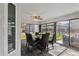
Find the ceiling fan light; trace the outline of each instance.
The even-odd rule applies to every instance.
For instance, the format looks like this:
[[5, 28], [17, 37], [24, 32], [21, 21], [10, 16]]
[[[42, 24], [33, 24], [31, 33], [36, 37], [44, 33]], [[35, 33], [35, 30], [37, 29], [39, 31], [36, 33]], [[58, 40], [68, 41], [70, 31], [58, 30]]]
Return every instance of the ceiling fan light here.
[[41, 17], [40, 20], [43, 20]]
[[38, 17], [36, 16], [33, 17], [36, 19], [38, 19]]
[[34, 19], [34, 21], [38, 21], [38, 19]]

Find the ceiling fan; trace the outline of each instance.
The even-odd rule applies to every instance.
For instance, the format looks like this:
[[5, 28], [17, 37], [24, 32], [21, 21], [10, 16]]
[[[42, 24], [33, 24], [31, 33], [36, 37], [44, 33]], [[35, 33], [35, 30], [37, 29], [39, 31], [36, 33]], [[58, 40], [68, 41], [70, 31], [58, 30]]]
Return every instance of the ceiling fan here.
[[31, 16], [33, 20], [37, 21], [42, 20], [44, 19], [40, 16]]
[[41, 16], [37, 13], [32, 13], [25, 16], [29, 18], [30, 18], [35, 21], [39, 21], [43, 20], [42, 16]]

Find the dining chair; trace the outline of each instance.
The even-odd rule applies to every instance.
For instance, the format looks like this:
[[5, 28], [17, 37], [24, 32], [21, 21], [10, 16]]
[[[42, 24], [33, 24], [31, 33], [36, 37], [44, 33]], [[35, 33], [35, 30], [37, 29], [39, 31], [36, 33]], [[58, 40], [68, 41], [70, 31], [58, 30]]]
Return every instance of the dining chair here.
[[49, 37], [48, 33], [44, 33], [46, 34], [42, 34], [41, 45], [41, 52], [45, 51], [45, 49], [48, 53], [48, 41]]

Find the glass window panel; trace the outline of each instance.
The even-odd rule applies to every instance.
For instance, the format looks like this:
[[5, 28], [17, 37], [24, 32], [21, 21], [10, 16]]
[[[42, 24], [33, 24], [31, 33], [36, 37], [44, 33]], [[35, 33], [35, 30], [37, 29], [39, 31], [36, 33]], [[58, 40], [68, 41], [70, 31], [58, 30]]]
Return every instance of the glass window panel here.
[[14, 50], [15, 50], [15, 38], [16, 40], [15, 36], [16, 30], [15, 31], [16, 27], [15, 16], [15, 6], [13, 4], [9, 3], [8, 6], [8, 52], [10, 52]]
[[49, 41], [51, 41], [53, 36], [54, 30], [54, 23], [48, 23], [47, 26], [47, 32], [50, 33]]
[[29, 32], [29, 24], [26, 24], [25, 29], [28, 34]]
[[43, 33], [46, 32], [47, 28], [46, 29], [46, 24], [42, 24], [41, 26], [41, 30]]
[[56, 27], [56, 42], [57, 42], [61, 44], [69, 45], [69, 21], [64, 21], [60, 22], [57, 22]]
[[29, 26], [30, 28], [29, 29], [30, 33], [34, 33], [35, 27], [34, 29], [34, 25], [30, 24]]
[[39, 25], [35, 25], [35, 32], [39, 32]]
[[74, 20], [70, 21], [70, 43], [71, 45], [79, 48], [79, 20]]

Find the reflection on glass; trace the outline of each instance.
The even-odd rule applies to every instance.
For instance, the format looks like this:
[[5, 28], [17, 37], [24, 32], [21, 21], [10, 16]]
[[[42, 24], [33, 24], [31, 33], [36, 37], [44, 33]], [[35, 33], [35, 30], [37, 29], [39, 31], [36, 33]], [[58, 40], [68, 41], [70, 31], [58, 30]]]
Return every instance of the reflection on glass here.
[[35, 28], [34, 32], [39, 32], [39, 25], [36, 25], [34, 26]]
[[48, 32], [50, 34], [49, 39], [49, 41], [51, 41], [53, 36], [54, 30], [54, 23], [46, 23], [48, 24], [43, 24], [41, 25], [41, 29], [42, 33], [44, 33]]
[[54, 23], [48, 23], [47, 26], [47, 32], [50, 34], [49, 41], [51, 41], [53, 36], [54, 30]]
[[59, 42], [57, 43], [68, 45], [69, 43], [69, 21], [63, 21], [61, 22], [57, 22], [56, 27], [56, 42]]
[[32, 35], [33, 34], [35, 29], [34, 26], [35, 25], [30, 24], [29, 27], [29, 31]]
[[9, 3], [8, 6], [8, 52], [10, 52], [14, 50], [15, 50], [15, 31], [16, 27], [15, 22], [15, 6], [13, 4]]
[[39, 32], [39, 25], [35, 24], [30, 24], [29, 27], [29, 32], [33, 34], [36, 32]]
[[70, 43], [72, 46], [79, 47], [79, 20], [74, 20], [70, 21]]
[[43, 32], [44, 34], [47, 30], [46, 24], [42, 24], [41, 27], [42, 34]]

